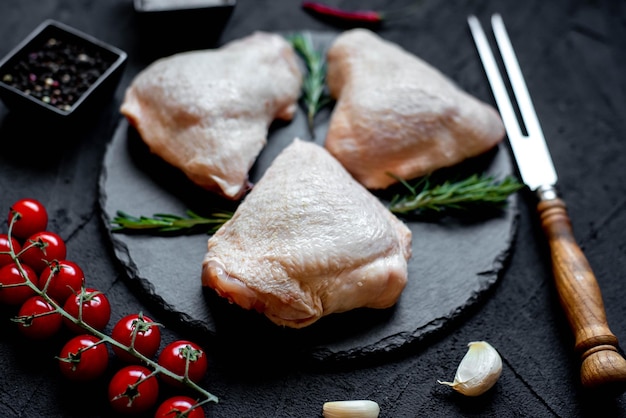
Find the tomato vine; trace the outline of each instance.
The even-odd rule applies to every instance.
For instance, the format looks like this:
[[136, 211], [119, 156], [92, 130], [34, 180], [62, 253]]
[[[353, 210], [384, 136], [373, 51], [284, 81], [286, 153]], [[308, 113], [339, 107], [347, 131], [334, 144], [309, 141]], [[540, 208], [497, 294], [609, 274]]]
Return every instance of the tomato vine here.
[[[107, 344], [121, 360], [142, 365], [131, 364], [116, 372], [109, 386], [111, 408], [119, 412], [143, 412], [155, 405], [158, 391], [157, 375], [166, 382], [174, 382], [197, 393], [198, 399], [187, 405], [185, 416], [202, 417], [204, 404], [218, 403], [218, 398], [197, 383], [206, 372], [206, 355], [199, 345], [183, 340], [179, 342], [194, 349], [183, 358], [183, 367], [173, 367], [171, 362], [163, 365], [153, 359], [160, 345], [159, 325], [140, 313], [132, 316], [126, 337], [116, 329], [124, 328], [128, 317], [122, 318], [113, 329], [112, 336], [104, 331], [110, 317], [110, 304], [105, 295], [94, 288], [88, 288], [81, 268], [75, 263], [66, 260], [67, 249], [61, 236], [47, 230], [48, 216], [44, 205], [33, 199], [22, 199], [11, 206], [7, 220], [8, 233], [0, 235], [0, 303], [19, 307], [18, 315], [11, 320], [17, 323], [21, 333], [30, 338], [43, 339], [53, 336], [64, 325], [78, 335], [65, 344], [58, 357], [61, 373], [70, 379], [89, 380], [100, 376], [108, 365], [108, 350], [103, 350]], [[141, 348], [142, 340], [148, 333], [159, 337], [148, 351]], [[169, 398], [158, 407], [161, 412], [173, 403]], [[136, 395], [142, 391], [152, 392], [141, 397]], [[137, 371], [140, 366], [146, 370]]]

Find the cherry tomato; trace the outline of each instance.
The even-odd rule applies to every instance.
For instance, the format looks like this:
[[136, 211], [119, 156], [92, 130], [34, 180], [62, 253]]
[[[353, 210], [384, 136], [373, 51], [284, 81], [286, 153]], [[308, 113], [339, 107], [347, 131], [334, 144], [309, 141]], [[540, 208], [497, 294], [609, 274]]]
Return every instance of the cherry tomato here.
[[85, 280], [83, 271], [76, 263], [66, 260], [53, 260], [49, 265], [44, 268], [39, 277], [38, 284], [39, 289], [43, 290], [47, 283], [46, 293], [58, 303], [62, 305], [72, 295], [80, 291]]
[[[22, 286], [8, 287], [0, 287], [0, 302], [6, 304], [16, 306], [21, 305], [28, 299], [37, 293], [27, 285]], [[4, 286], [22, 284], [26, 284], [25, 280], [16, 264], [13, 263], [0, 268], [0, 283]], [[28, 265], [22, 264], [22, 268], [25, 274], [27, 279], [36, 284], [37, 275]]]
[[17, 319], [19, 319], [18, 326], [19, 331], [24, 335], [33, 339], [43, 339], [48, 338], [55, 334], [60, 330], [62, 323], [62, 316], [57, 312], [55, 312], [53, 307], [40, 296], [33, 296], [24, 302], [19, 311]]
[[[205, 352], [195, 343], [184, 340], [178, 340], [167, 345], [161, 352], [158, 359], [159, 365], [172, 372], [183, 377], [186, 369], [186, 364], [189, 360], [188, 377], [191, 381], [198, 383], [203, 377], [208, 369], [208, 364]], [[176, 386], [180, 385], [180, 382], [174, 380], [168, 376], [162, 375], [163, 381]]]
[[60, 351], [59, 360], [60, 369], [63, 375], [72, 380], [79, 381], [85, 381], [92, 380], [102, 375], [106, 370], [108, 363], [108, 351], [106, 345], [100, 342], [98, 338], [92, 335], [85, 334], [77, 336], [69, 340]]
[[[174, 396], [164, 401], [158, 408], [155, 414], [155, 418], [175, 418], [180, 416], [198, 403], [195, 400], [186, 396]], [[184, 416], [187, 418], [204, 418], [205, 416], [203, 409], [201, 407], [197, 407]]]
[[12, 205], [9, 211], [8, 220], [8, 225], [17, 214], [17, 218], [14, 223], [11, 235], [20, 239], [24, 239], [38, 232], [42, 232], [46, 229], [48, 222], [48, 215], [46, 209], [40, 202], [34, 199], [21, 199]]
[[55, 260], [64, 260], [66, 257], [66, 247], [65, 243], [61, 237], [55, 233], [47, 231], [32, 234], [24, 243], [23, 248], [29, 248], [20, 255], [22, 261], [32, 267], [39, 275], [48, 264]]
[[[111, 314], [111, 305], [106, 295], [95, 289], [91, 288], [87, 288], [68, 298], [63, 306], [64, 310], [75, 318], [79, 318], [79, 309], [81, 301], [81, 293], [82, 295], [82, 318], [83, 322], [100, 331], [104, 330], [109, 321]], [[78, 334], [85, 332], [85, 330], [65, 317], [63, 320], [67, 328]]]
[[15, 238], [11, 237], [10, 241], [7, 234], [0, 234], [0, 267], [10, 264], [14, 262], [10, 255], [10, 250], [11, 250], [9, 242], [11, 242], [13, 249], [15, 255], [21, 251], [21, 246], [19, 242]]
[[[151, 358], [155, 355], [159, 348], [161, 340], [161, 333], [158, 325], [153, 320], [146, 316], [141, 314], [132, 314], [124, 317], [117, 322], [112, 331], [111, 336], [113, 339], [127, 346], [131, 345], [133, 333], [136, 333], [134, 344], [134, 348], [146, 357]], [[113, 352], [122, 360], [131, 363], [138, 363], [139, 359], [113, 345]]]
[[[116, 412], [124, 414], [138, 414], [146, 411], [155, 405], [158, 397], [159, 389], [158, 382], [155, 376], [150, 376], [150, 370], [142, 366], [136, 365], [130, 365], [119, 370], [112, 378], [109, 384], [108, 391], [108, 395], [109, 401], [112, 407]], [[133, 386], [139, 382], [138, 386]]]

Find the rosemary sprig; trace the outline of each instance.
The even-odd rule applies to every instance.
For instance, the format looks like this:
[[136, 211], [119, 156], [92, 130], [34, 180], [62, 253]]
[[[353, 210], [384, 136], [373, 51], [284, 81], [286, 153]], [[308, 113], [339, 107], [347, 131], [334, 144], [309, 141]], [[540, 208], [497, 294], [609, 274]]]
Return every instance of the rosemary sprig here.
[[[431, 184], [431, 179], [427, 176], [419, 180], [414, 186], [404, 180], [390, 174], [400, 182], [410, 192], [405, 195], [398, 194], [394, 196], [388, 208], [393, 212], [400, 214], [423, 214], [427, 212], [469, 212], [473, 210], [501, 208], [505, 206], [508, 196], [524, 187], [515, 178], [508, 176], [499, 182], [492, 176], [475, 174], [463, 180], [453, 182], [448, 180], [440, 184]], [[171, 214], [156, 213], [152, 217], [142, 216], [136, 217], [119, 210], [116, 217], [112, 221], [112, 232], [159, 234], [171, 233], [176, 235], [201, 232], [210, 234], [214, 233], [227, 221], [232, 217], [233, 212], [215, 212], [208, 217], [201, 216], [190, 210], [186, 210], [187, 217]]]
[[395, 176], [409, 191], [409, 195], [395, 195], [388, 208], [394, 213], [407, 214], [422, 214], [426, 212], [467, 212], [479, 209], [491, 209], [503, 207], [506, 203], [508, 196], [523, 188], [523, 184], [519, 183], [514, 177], [508, 176], [498, 182], [493, 176], [474, 174], [462, 180], [453, 182], [448, 180], [440, 184], [431, 184], [430, 177], [426, 176], [412, 186], [405, 181]]
[[113, 226], [112, 232], [137, 232], [141, 231], [149, 233], [188, 233], [200, 230], [210, 234], [214, 233], [227, 221], [232, 217], [232, 212], [216, 212], [211, 214], [209, 218], [203, 217], [190, 210], [186, 210], [187, 217], [183, 217], [178, 215], [157, 213], [151, 217], [143, 216], [136, 217], [128, 214], [122, 211], [117, 211], [117, 215], [112, 221]]
[[300, 33], [290, 36], [288, 39], [294, 48], [301, 56], [304, 60], [307, 70], [307, 74], [304, 79], [302, 89], [302, 99], [306, 108], [308, 125], [310, 133], [314, 138], [314, 120], [317, 113], [325, 106], [333, 101], [326, 89], [326, 62], [321, 53], [314, 48], [310, 35]]

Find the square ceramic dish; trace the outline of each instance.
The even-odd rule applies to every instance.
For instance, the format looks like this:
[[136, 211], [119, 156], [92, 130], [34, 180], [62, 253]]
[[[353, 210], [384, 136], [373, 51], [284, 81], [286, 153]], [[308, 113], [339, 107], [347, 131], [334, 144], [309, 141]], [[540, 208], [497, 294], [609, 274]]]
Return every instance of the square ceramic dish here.
[[134, 0], [135, 11], [148, 13], [167, 12], [182, 12], [186, 10], [195, 12], [202, 11], [215, 11], [221, 8], [231, 8], [235, 6], [237, 0]]
[[134, 0], [134, 8], [136, 13], [141, 45], [141, 53], [147, 56], [147, 61], [182, 51], [212, 48], [216, 45], [236, 6], [236, 0]]
[[73, 119], [76, 114], [84, 115], [112, 94], [118, 83], [127, 59], [127, 53], [64, 24], [53, 20], [46, 20], [41, 24], [5, 57], [0, 62], [0, 97], [9, 109], [21, 116], [49, 118], [58, 121]]

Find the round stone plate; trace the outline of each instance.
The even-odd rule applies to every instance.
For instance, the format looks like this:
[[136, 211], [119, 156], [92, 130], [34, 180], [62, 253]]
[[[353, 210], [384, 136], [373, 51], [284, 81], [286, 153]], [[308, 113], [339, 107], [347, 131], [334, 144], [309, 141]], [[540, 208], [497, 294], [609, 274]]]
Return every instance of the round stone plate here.
[[[185, 235], [158, 235], [110, 233], [115, 254], [131, 279], [169, 315], [174, 315], [183, 324], [217, 339], [225, 347], [237, 347], [252, 341], [263, 346], [268, 352], [283, 352], [315, 360], [355, 359], [389, 352], [422, 341], [465, 312], [496, 282], [510, 252], [516, 228], [517, 200], [513, 195], [504, 211], [462, 218], [404, 219], [413, 234], [413, 255], [409, 263], [409, 281], [395, 307], [383, 310], [363, 309], [327, 316], [310, 326], [300, 330], [278, 327], [256, 312], [244, 310], [216, 296], [213, 290], [201, 287], [201, 263], [206, 251], [208, 235], [202, 233]], [[118, 210], [135, 216], [168, 213], [182, 215], [189, 209], [206, 216], [216, 209], [235, 209], [234, 205], [196, 187], [179, 172], [149, 152], [134, 129], [122, 119], [106, 151], [100, 181], [100, 202], [104, 221], [109, 231]], [[318, 114], [314, 139], [310, 136], [303, 111], [299, 111], [292, 122], [271, 126], [268, 143], [249, 174], [253, 182], [259, 179], [276, 155], [296, 137], [323, 144], [330, 115], [330, 109]], [[488, 154], [443, 172], [446, 177], [459, 178], [477, 172], [487, 172], [499, 179], [514, 172], [506, 147], [502, 145]], [[398, 187], [379, 196], [385, 203], [394, 192], [401, 192], [403, 188]]]

